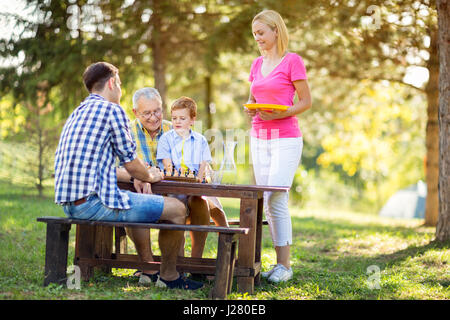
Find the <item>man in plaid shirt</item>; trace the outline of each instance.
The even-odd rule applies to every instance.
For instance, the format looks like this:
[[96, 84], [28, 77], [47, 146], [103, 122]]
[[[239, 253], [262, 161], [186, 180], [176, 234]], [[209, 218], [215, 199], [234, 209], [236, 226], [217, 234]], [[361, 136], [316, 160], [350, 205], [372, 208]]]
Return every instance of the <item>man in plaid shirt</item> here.
[[[70, 116], [63, 128], [55, 157], [55, 202], [63, 206], [65, 214], [70, 218], [92, 220], [138, 222], [153, 222], [164, 220], [177, 224], [185, 224], [186, 209], [183, 203], [176, 199], [150, 194], [122, 191], [117, 186], [117, 181], [133, 181], [137, 190], [149, 190], [150, 183], [160, 181], [164, 175], [155, 167], [147, 170], [141, 160], [137, 158], [136, 147], [131, 135], [126, 114], [119, 104], [122, 92], [118, 69], [107, 62], [97, 62], [88, 67], [83, 75], [84, 83], [90, 94]], [[182, 278], [176, 270], [177, 255], [183, 242], [183, 231], [161, 230], [159, 239], [162, 261], [157, 281], [160, 286], [193, 290], [202, 287], [202, 283]], [[142, 261], [148, 261], [139, 239], [134, 243]], [[117, 156], [124, 168], [117, 170], [114, 162]]]

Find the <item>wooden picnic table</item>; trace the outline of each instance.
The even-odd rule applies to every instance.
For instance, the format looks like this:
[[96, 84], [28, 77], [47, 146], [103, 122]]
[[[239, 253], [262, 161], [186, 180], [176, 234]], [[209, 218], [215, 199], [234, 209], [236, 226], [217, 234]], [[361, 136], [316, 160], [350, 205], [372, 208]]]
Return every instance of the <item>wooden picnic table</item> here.
[[[238, 290], [243, 293], [247, 292], [253, 295], [255, 282], [259, 284], [261, 268], [261, 248], [263, 217], [262, 218], [263, 206], [263, 196], [264, 192], [288, 192], [290, 187], [248, 185], [226, 185], [206, 183], [197, 183], [163, 180], [152, 185], [152, 191], [157, 194], [181, 194], [197, 196], [210, 196], [240, 199], [240, 209], [239, 226], [242, 228], [249, 228], [248, 234], [239, 234], [238, 255], [235, 270], [235, 274], [237, 277]], [[119, 187], [123, 189], [134, 190], [132, 183], [118, 183]]]

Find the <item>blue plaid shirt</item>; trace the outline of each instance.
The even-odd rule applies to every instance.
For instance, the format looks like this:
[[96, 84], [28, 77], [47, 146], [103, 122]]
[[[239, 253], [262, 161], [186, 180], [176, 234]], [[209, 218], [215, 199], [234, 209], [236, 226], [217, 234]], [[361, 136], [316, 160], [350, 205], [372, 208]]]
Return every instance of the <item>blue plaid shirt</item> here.
[[96, 193], [104, 205], [110, 208], [121, 209], [130, 209], [129, 197], [118, 189], [115, 162], [116, 155], [121, 163], [130, 162], [136, 158], [136, 147], [131, 135], [128, 122], [128, 118], [124, 111], [119, 105], [109, 102], [99, 95], [91, 94], [71, 114], [63, 128], [55, 156], [55, 203], [62, 204], [72, 202], [87, 196], [91, 193]]

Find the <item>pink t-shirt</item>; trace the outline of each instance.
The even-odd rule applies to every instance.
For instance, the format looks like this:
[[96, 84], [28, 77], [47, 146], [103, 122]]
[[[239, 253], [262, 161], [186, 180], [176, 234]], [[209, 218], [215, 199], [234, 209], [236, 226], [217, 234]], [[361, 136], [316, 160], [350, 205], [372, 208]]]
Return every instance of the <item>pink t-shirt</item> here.
[[[287, 53], [281, 62], [265, 77], [261, 74], [261, 68], [263, 61], [263, 57], [261, 56], [255, 59], [252, 64], [248, 81], [252, 82], [251, 87], [251, 92], [257, 103], [274, 104], [292, 106], [296, 91], [293, 82], [297, 80], [303, 80], [307, 79], [305, 66], [301, 57], [294, 53]], [[263, 139], [289, 138], [302, 136], [298, 123], [297, 116], [292, 116], [281, 119], [263, 121], [258, 114], [253, 117], [251, 135], [258, 138]]]

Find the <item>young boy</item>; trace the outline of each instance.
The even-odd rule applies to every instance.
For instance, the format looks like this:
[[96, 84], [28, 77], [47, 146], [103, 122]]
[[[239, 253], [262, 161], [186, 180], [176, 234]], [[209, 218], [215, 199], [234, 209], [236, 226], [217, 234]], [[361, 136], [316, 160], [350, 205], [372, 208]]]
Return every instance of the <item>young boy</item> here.
[[[181, 97], [174, 102], [171, 107], [172, 124], [173, 128], [161, 136], [158, 144], [156, 157], [158, 162], [162, 160], [164, 168], [169, 173], [174, 170], [185, 172], [192, 172], [196, 171], [198, 180], [201, 181], [209, 176], [209, 167], [208, 163], [212, 161], [211, 155], [208, 143], [204, 136], [192, 130], [191, 127], [194, 123], [197, 113], [197, 106], [194, 100], [188, 97]], [[210, 216], [217, 226], [228, 226], [227, 219], [217, 198], [213, 197], [185, 197], [182, 199], [178, 198], [186, 203], [190, 201], [203, 201], [205, 206], [208, 206]], [[201, 257], [206, 239], [207, 233], [198, 233], [202, 235], [202, 245], [196, 246], [196, 253], [193, 246], [192, 257]], [[196, 222], [194, 217], [188, 217], [186, 220], [192, 224], [209, 224], [210, 221]], [[211, 200], [220, 210], [209, 210], [207, 199]]]
[[208, 172], [206, 172], [207, 164], [212, 161], [210, 150], [206, 138], [200, 134], [190, 129], [194, 123], [197, 112], [197, 106], [193, 99], [186, 97], [181, 97], [173, 103], [171, 109], [173, 129], [163, 134], [159, 141], [157, 151], [157, 162], [161, 160], [167, 173], [173, 170], [181, 171], [184, 174], [188, 170], [192, 172], [196, 171], [198, 179], [201, 181], [208, 176]]

